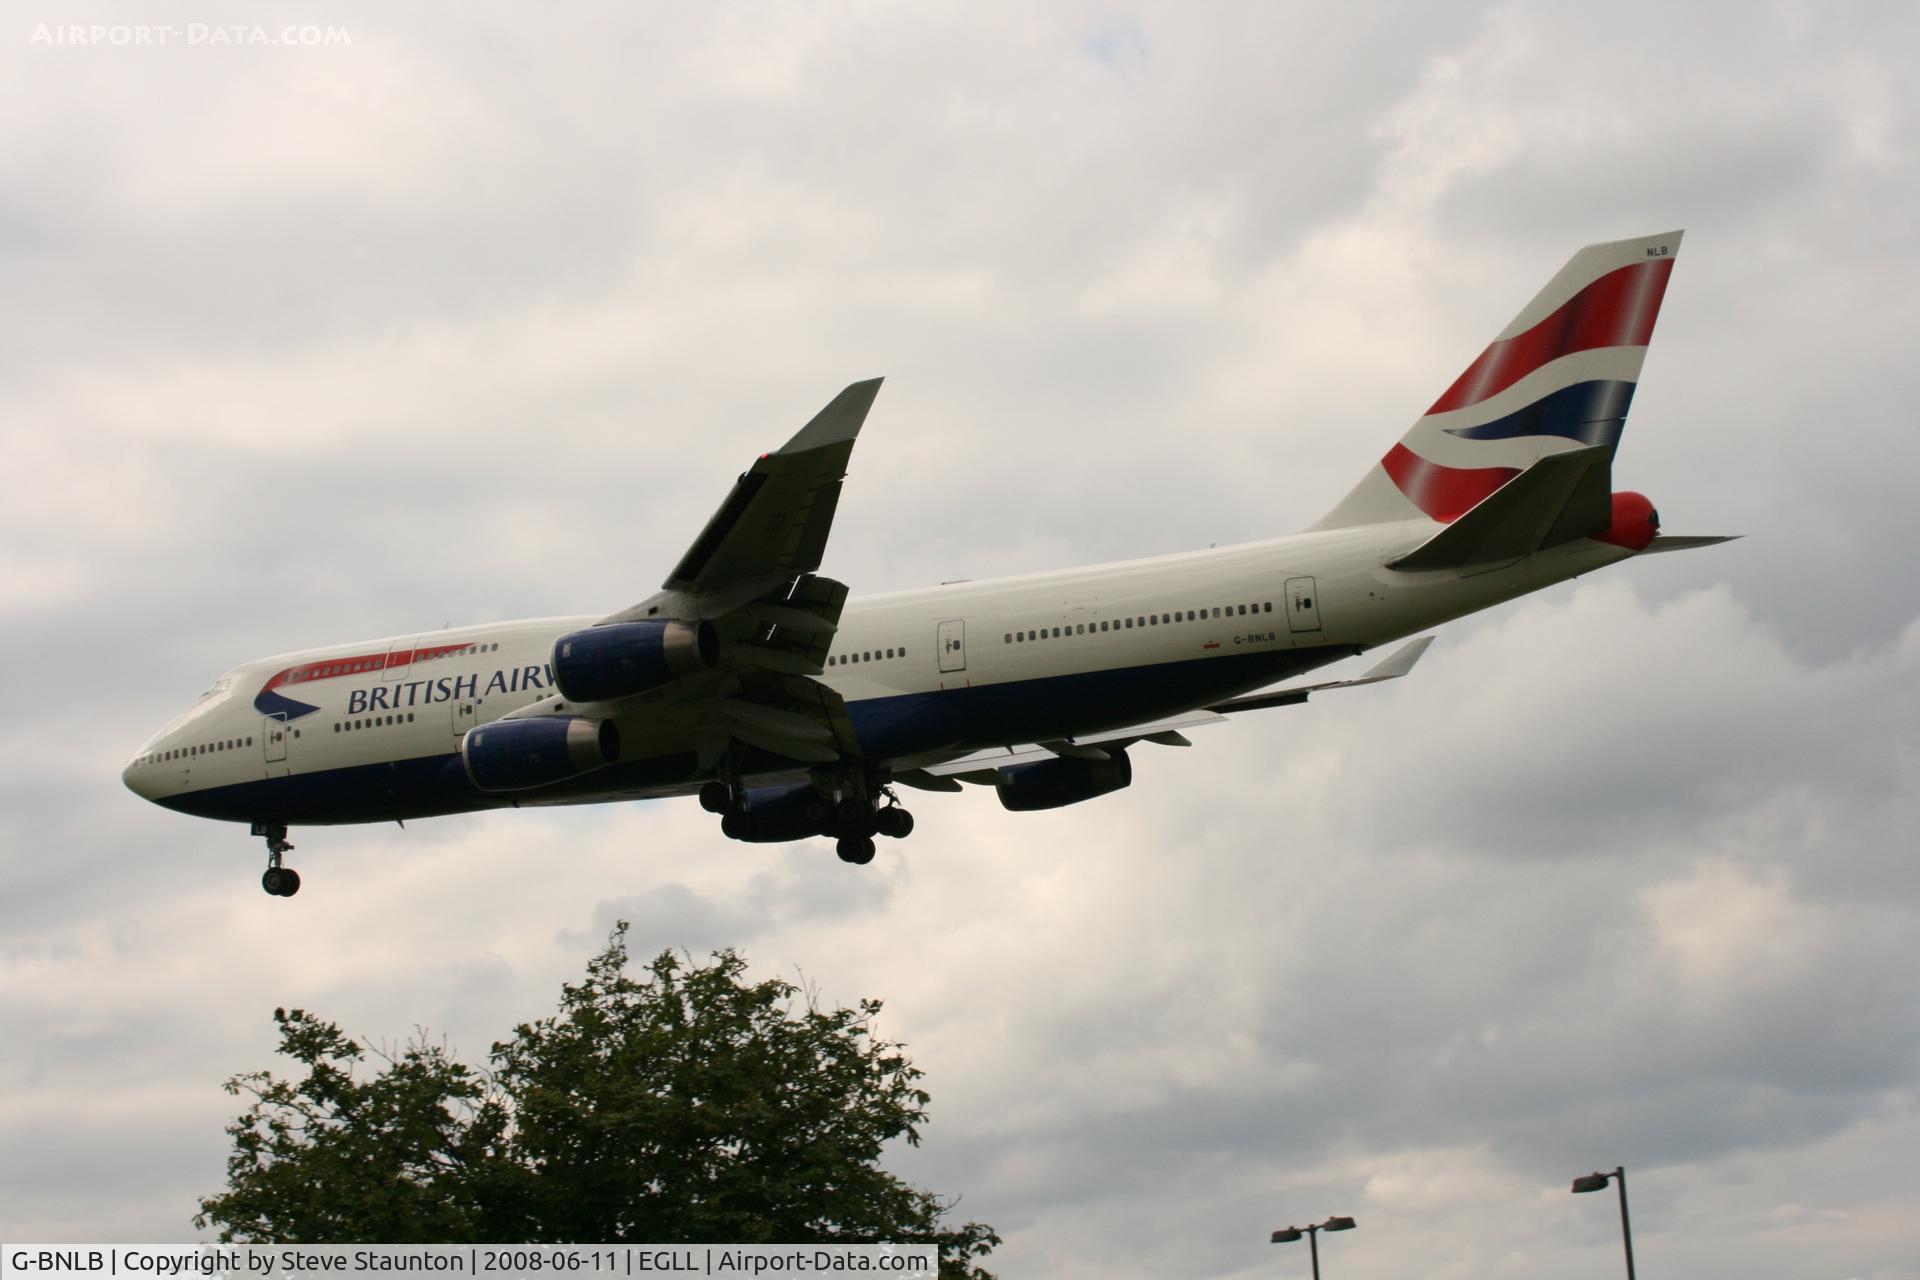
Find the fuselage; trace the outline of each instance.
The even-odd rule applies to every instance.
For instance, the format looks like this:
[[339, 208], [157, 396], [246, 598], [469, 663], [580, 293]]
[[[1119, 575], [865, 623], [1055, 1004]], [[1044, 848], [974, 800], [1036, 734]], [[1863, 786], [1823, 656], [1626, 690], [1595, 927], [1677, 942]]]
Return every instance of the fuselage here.
[[[990, 746], [1060, 740], [1150, 721], [1244, 693], [1634, 554], [1618, 545], [1583, 539], [1475, 572], [1405, 573], [1386, 565], [1433, 534], [1425, 520], [1324, 530], [1218, 549], [850, 599], [819, 680], [844, 698], [864, 758], [889, 767], [915, 767]], [[124, 771], [128, 787], [161, 805], [198, 816], [272, 825], [380, 822], [512, 805], [582, 803], [689, 793], [701, 784], [692, 721], [668, 708], [635, 707], [620, 721], [620, 757], [614, 764], [552, 786], [503, 795], [474, 787], [457, 752], [463, 734], [555, 695], [550, 662], [556, 638], [595, 623], [590, 615], [495, 623], [310, 649], [246, 663], [222, 676], [195, 704], [144, 743]], [[748, 778], [794, 776], [793, 761], [748, 758]]]

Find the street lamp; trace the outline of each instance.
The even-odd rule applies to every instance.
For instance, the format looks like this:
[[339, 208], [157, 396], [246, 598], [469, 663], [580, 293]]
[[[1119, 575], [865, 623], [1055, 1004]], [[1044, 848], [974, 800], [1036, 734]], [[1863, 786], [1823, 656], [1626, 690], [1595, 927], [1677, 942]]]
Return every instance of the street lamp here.
[[1635, 1280], [1635, 1271], [1631, 1241], [1625, 1170], [1622, 1165], [1610, 1174], [1599, 1171], [1573, 1179], [1570, 1192], [1579, 1193], [1603, 1191], [1611, 1178], [1617, 1180], [1620, 1210], [1628, 1280]]
[[1319, 1280], [1317, 1245], [1317, 1233], [1323, 1230], [1331, 1232], [1350, 1230], [1357, 1226], [1352, 1216], [1332, 1216], [1326, 1222], [1309, 1226], [1305, 1228], [1291, 1227], [1271, 1232], [1270, 1243], [1285, 1243], [1298, 1241], [1304, 1233], [1309, 1240], [1312, 1262], [1312, 1272], [1314, 1280]]

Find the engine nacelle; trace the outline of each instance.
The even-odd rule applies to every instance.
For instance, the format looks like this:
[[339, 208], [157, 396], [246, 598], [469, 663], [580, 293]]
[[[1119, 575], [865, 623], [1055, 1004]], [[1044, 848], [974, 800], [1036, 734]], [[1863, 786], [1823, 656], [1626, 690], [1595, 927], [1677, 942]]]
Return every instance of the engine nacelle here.
[[619, 735], [612, 721], [595, 721], [580, 717], [544, 717], [501, 721], [472, 728], [461, 738], [460, 753], [468, 778], [482, 791], [501, 792], [531, 789], [568, 779], [612, 763], [619, 755]]
[[832, 810], [830, 803], [810, 783], [786, 786], [755, 788], [746, 791], [744, 811], [729, 812], [723, 819], [722, 830], [728, 838], [753, 843], [779, 843], [803, 839], [827, 833]]
[[555, 645], [551, 662], [557, 687], [567, 699], [578, 702], [602, 701], [638, 694], [717, 665], [719, 654], [718, 639], [711, 623], [651, 620], [601, 625], [562, 636]]
[[1106, 760], [1064, 757], [998, 769], [996, 789], [1004, 809], [1017, 812], [1050, 809], [1078, 803], [1122, 789], [1131, 784], [1131, 762], [1123, 749], [1103, 748], [1110, 754]]
[[1660, 523], [1658, 514], [1650, 500], [1637, 492], [1622, 491], [1611, 494], [1611, 525], [1605, 532], [1595, 535], [1597, 539], [1636, 552], [1643, 551], [1658, 534]]

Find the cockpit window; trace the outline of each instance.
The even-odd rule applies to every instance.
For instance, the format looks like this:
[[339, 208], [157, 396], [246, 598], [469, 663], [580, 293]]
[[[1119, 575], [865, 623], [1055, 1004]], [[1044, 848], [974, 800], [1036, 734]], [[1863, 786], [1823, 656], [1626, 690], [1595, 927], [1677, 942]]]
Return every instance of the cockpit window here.
[[233, 681], [231, 676], [224, 676], [214, 682], [201, 696], [202, 701], [224, 692], [232, 686]]

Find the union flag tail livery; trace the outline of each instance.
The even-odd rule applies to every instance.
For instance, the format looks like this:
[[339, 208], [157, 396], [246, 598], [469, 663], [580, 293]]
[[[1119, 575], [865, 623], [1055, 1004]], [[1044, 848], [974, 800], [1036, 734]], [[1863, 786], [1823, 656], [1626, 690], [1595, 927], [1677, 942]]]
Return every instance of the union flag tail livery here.
[[1674, 232], [1587, 246], [1580, 249], [1316, 528], [1328, 529], [1421, 519], [1450, 524], [1547, 455], [1598, 446], [1609, 463], [1618, 442], [1683, 233]]
[[[596, 803], [697, 795], [725, 837], [754, 843], [830, 838], [841, 860], [862, 865], [877, 856], [874, 837], [905, 838], [916, 824], [899, 791], [991, 790], [1011, 813], [1089, 802], [1131, 785], [1134, 752], [1189, 745], [1185, 730], [1409, 674], [1438, 624], [1635, 557], [1725, 540], [1663, 535], [1645, 497], [1612, 491], [1612, 460], [1679, 242], [1678, 232], [1583, 248], [1318, 527], [1284, 537], [1109, 564], [859, 597], [821, 571], [841, 487], [880, 380], [850, 384], [785, 444], [750, 463], [686, 551], [649, 598], [617, 612], [506, 622], [325, 646], [240, 664], [138, 749], [122, 775], [134, 793], [181, 814], [245, 823], [267, 843], [263, 889], [284, 898], [300, 889], [300, 875], [284, 863], [290, 827], [401, 821], [489, 808]], [[1400, 647], [1352, 678], [1298, 683], [1305, 674], [1395, 641]]]

